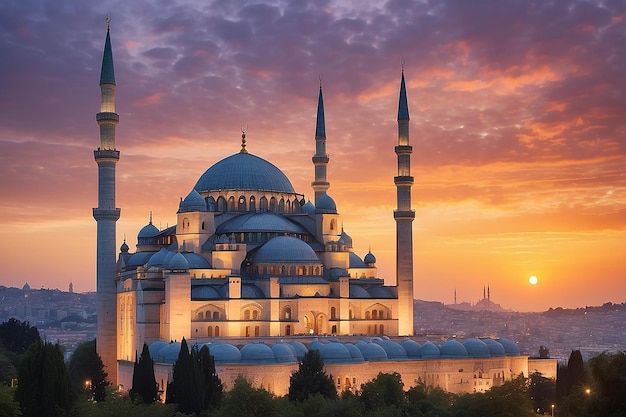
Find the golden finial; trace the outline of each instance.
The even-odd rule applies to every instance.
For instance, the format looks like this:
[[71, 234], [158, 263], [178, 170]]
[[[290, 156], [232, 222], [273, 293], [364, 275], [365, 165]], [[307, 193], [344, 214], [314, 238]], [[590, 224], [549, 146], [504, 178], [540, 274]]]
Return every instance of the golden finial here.
[[319, 77], [319, 81], [320, 89], [322, 89], [322, 76], [320, 73]]
[[245, 129], [243, 127], [241, 128], [242, 136], [242, 140], [240, 153], [248, 153], [246, 149], [246, 137], [247, 125]]
[[107, 27], [107, 31], [111, 30], [110, 29], [110, 24], [112, 19], [111, 18], [110, 14], [107, 14], [105, 21], [106, 21]]

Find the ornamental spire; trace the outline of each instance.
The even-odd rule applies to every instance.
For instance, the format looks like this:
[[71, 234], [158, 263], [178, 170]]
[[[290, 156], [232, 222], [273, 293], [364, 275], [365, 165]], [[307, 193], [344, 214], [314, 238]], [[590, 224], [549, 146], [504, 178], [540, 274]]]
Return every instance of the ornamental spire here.
[[409, 120], [409, 114], [406, 90], [404, 72], [404, 62], [402, 65], [402, 73], [400, 91], [399, 99], [398, 114], [398, 121], [403, 120]]
[[248, 152], [246, 149], [246, 130], [248, 129], [241, 128], [242, 136], [241, 148], [240, 153], [245, 154], [249, 153]]
[[108, 15], [106, 19], [107, 27], [107, 33], [106, 37], [102, 63], [100, 81], [100, 85], [105, 84], [111, 84], [116, 85], [115, 80], [114, 71], [112, 50], [110, 36], [110, 25], [111, 19]]
[[316, 137], [326, 137], [325, 126], [325, 121], [323, 101], [322, 87], [321, 76], [320, 78], [320, 88], [319, 92], [317, 112], [316, 131]]

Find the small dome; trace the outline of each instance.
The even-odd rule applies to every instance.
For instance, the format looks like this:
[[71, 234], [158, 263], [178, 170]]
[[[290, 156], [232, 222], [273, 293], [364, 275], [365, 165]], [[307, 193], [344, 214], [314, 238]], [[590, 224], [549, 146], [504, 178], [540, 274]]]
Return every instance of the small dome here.
[[329, 195], [325, 193], [318, 200], [316, 206], [316, 213], [321, 213], [336, 214], [337, 210], [335, 201]]
[[155, 362], [166, 363], [170, 364], [175, 362], [178, 358], [179, 352], [180, 354], [181, 344], [177, 342], [173, 342], [164, 347], [157, 352], [155, 357], [153, 357]]
[[129, 251], [129, 246], [127, 245], [125, 239], [123, 243], [120, 247], [120, 252], [123, 253], [128, 253]]
[[384, 361], [388, 359], [386, 351], [379, 345], [370, 341], [370, 342], [361, 341], [356, 344], [356, 346], [361, 352], [363, 356], [365, 361]]
[[407, 354], [408, 358], [413, 359], [419, 358], [420, 356], [421, 345], [417, 342], [411, 339], [407, 338], [400, 343], [401, 345], [405, 350]]
[[241, 287], [241, 298], [250, 299], [259, 299], [266, 298], [262, 290], [257, 285], [253, 284], [243, 284]]
[[154, 238], [159, 232], [158, 228], [155, 226], [150, 222], [150, 223], [142, 228], [139, 232], [137, 236], [138, 240], [140, 239], [147, 238]]
[[169, 251], [165, 248], [161, 248], [157, 253], [150, 257], [146, 265], [148, 269], [154, 266], [162, 266]]
[[278, 236], [270, 240], [260, 248], [254, 258], [255, 263], [267, 264], [278, 263], [302, 263], [311, 264], [309, 263], [321, 264], [321, 262], [311, 247], [305, 242], [296, 238], [288, 236]]
[[519, 347], [515, 343], [508, 339], [504, 338], [498, 338], [500, 339], [496, 339], [496, 341], [503, 345], [504, 348], [507, 356], [518, 356], [520, 355], [520, 351]]
[[350, 363], [352, 362], [352, 356], [349, 350], [341, 343], [333, 342], [335, 343], [329, 343], [323, 346], [320, 350], [320, 355], [325, 364]]
[[210, 269], [211, 265], [207, 259], [200, 255], [196, 253], [190, 252], [181, 253], [187, 261], [190, 269]]
[[179, 213], [188, 212], [202, 212], [207, 211], [207, 205], [205, 201], [199, 193], [195, 189], [191, 189], [193, 190], [180, 202], [179, 207]]
[[484, 342], [479, 339], [473, 338], [464, 340], [463, 344], [467, 350], [469, 357], [476, 358], [487, 358], [491, 357], [490, 352], [488, 346]]
[[271, 348], [263, 343], [251, 343], [242, 347], [241, 351], [242, 359], [242, 363], [277, 363], [274, 354]]
[[306, 214], [312, 215], [315, 214], [316, 209], [313, 203], [309, 200], [302, 206], [302, 212]]
[[349, 267], [352, 268], [364, 268], [367, 266], [364, 262], [358, 255], [353, 252], [349, 252]]
[[169, 345], [166, 341], [159, 340], [150, 344], [148, 348], [151, 358], [155, 359], [156, 355], [158, 354], [159, 350]]
[[345, 243], [346, 247], [350, 249], [353, 248], [353, 241], [351, 237], [346, 233], [345, 232], [342, 226], [342, 232], [340, 236], [340, 239]]
[[176, 253], [171, 257], [165, 265], [167, 269], [179, 271], [184, 271], [189, 269], [189, 264], [185, 258], [181, 253]]
[[370, 294], [366, 289], [359, 285], [353, 284], [352, 283], [349, 287], [349, 292], [350, 298], [371, 298]]
[[401, 345], [396, 342], [387, 339], [379, 340], [375, 341], [375, 343], [381, 346], [385, 351], [389, 360], [404, 360], [408, 359], [406, 351]]
[[488, 338], [483, 338], [485, 339], [480, 339], [488, 346], [491, 357], [502, 357], [506, 356], [506, 352], [503, 345], [500, 343], [492, 339]]
[[365, 361], [365, 360], [361, 352], [356, 346], [351, 343], [343, 343], [346, 348], [350, 353], [352, 357], [352, 362], [355, 363], [361, 363]]
[[369, 265], [377, 263], [376, 262], [376, 257], [369, 251], [364, 258], [364, 260], [365, 264], [369, 266]]
[[191, 291], [191, 296], [192, 300], [209, 300], [220, 299], [223, 297], [219, 293], [214, 287], [206, 285], [201, 286], [194, 286]]
[[311, 350], [317, 350], [321, 351], [325, 345], [325, 344], [320, 342], [319, 339], [316, 338], [309, 344], [308, 349]]
[[293, 363], [297, 362], [294, 348], [288, 344], [280, 342], [272, 346], [271, 349], [273, 352], [277, 363]]
[[435, 359], [440, 357], [440, 351], [438, 347], [430, 341], [426, 341], [422, 346], [420, 350], [421, 358], [426, 359]]
[[454, 339], [450, 339], [441, 346], [440, 351], [440, 356], [443, 358], [468, 358], [468, 352], [463, 344]]
[[298, 341], [294, 341], [289, 343], [294, 349], [295, 354], [297, 359], [300, 360], [303, 358], [308, 351], [307, 347], [302, 343]]
[[228, 343], [208, 343], [204, 344], [209, 348], [210, 353], [214, 358], [216, 364], [220, 364], [237, 363], [241, 362], [242, 356], [240, 351], [234, 346]]

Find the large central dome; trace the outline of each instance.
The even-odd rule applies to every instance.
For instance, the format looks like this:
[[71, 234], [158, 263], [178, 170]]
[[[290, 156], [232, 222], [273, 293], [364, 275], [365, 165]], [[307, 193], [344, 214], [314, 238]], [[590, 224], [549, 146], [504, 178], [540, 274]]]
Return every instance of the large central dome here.
[[196, 191], [200, 192], [224, 190], [251, 190], [268, 191], [290, 193], [295, 193], [294, 189], [291, 183], [284, 173], [274, 165], [264, 159], [248, 153], [239, 153], [228, 157], [216, 163], [204, 172], [194, 187]]

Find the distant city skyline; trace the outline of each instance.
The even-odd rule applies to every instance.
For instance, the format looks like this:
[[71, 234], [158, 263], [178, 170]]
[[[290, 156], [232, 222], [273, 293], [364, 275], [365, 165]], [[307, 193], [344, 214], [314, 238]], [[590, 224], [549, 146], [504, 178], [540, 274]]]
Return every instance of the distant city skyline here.
[[0, 68], [0, 224], [2, 228], [0, 285], [67, 289], [71, 280], [75, 292], [95, 291], [95, 222], [90, 209], [97, 206], [95, 181], [97, 170], [92, 151], [100, 144], [96, 117], [106, 14], [110, 13], [117, 85], [117, 111], [120, 115], [116, 141], [121, 157], [117, 169], [117, 204], [122, 210], [117, 226], [118, 247], [125, 239], [132, 249], [152, 210], [155, 226], [173, 225], [180, 197], [184, 197], [207, 167], [240, 149], [240, 128], [247, 127], [247, 150], [276, 164], [288, 176], [297, 191], [312, 199], [313, 165], [301, 163], [315, 154], [315, 110], [320, 76], [324, 91], [330, 190], [361, 257], [371, 248], [382, 279], [395, 284], [394, 195], [396, 120], [397, 84], [402, 62], [406, 73], [411, 125], [414, 225], [414, 298], [445, 302], [478, 302], [489, 284], [492, 299], [506, 309], [530, 311], [625, 302], [626, 184], [626, 94], [622, 84], [626, 74], [626, 10], [617, 5], [568, 1], [542, 5], [513, 0], [481, 2], [480, 8], [463, 2], [444, 1], [433, 3], [325, 2], [323, 7], [311, 2], [197, 2], [103, 1], [98, 3], [61, 1], [52, 4], [42, 1], [0, 3], [0, 54], [6, 58]]

